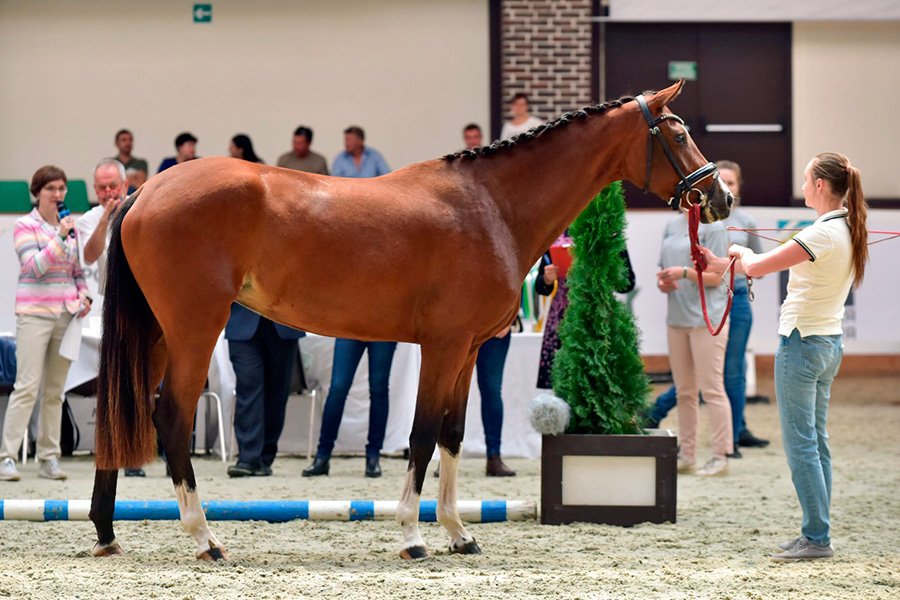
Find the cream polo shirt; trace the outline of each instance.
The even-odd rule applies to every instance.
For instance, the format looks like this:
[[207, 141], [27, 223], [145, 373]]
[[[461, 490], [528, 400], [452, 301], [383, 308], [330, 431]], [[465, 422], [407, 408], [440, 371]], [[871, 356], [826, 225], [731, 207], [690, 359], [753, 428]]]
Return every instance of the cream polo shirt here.
[[847, 218], [847, 209], [827, 212], [792, 238], [809, 254], [810, 259], [790, 268], [786, 300], [782, 303], [778, 335], [789, 336], [796, 327], [802, 337], [813, 335], [841, 335], [845, 303], [853, 281], [852, 244]]

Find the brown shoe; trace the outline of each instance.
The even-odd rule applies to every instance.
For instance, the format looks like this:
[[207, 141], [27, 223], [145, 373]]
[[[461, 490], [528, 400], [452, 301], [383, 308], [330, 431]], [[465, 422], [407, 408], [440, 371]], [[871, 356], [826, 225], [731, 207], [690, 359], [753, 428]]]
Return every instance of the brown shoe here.
[[507, 467], [503, 462], [499, 454], [487, 458], [486, 475], [490, 477], [509, 477], [514, 476], [517, 474]]

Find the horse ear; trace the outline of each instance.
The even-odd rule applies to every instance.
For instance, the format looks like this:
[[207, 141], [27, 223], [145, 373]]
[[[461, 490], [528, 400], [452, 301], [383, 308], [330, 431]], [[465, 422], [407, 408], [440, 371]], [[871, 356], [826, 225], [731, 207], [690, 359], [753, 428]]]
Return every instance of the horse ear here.
[[656, 93], [653, 97], [648, 100], [648, 104], [654, 111], [663, 109], [662, 107], [666, 106], [680, 94], [684, 83], [684, 79], [679, 79], [676, 83]]

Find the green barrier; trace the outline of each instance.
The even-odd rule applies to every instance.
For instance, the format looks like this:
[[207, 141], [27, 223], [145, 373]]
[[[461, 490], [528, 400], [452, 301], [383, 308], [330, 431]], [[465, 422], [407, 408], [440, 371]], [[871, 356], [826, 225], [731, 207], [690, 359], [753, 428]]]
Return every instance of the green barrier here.
[[0, 181], [0, 213], [28, 213], [33, 209], [28, 183], [24, 181]]
[[88, 199], [86, 182], [83, 180], [69, 180], [67, 183], [68, 190], [65, 199], [65, 203], [70, 212], [75, 213], [84, 213], [93, 208]]

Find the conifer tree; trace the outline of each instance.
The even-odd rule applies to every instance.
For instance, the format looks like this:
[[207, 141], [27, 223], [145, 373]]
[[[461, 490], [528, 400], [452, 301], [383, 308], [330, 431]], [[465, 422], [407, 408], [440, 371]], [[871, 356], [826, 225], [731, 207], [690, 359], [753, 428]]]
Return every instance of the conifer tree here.
[[651, 390], [638, 349], [639, 335], [633, 316], [625, 304], [616, 298], [615, 291], [627, 288], [627, 275], [622, 253], [626, 249], [624, 191], [620, 182], [615, 182], [602, 190], [569, 228], [574, 241], [574, 261], [568, 272], [569, 305], [559, 328], [561, 347], [555, 358], [552, 373], [554, 393], [571, 405], [572, 413], [568, 433], [597, 434], [631, 434], [643, 431], [641, 415]]

